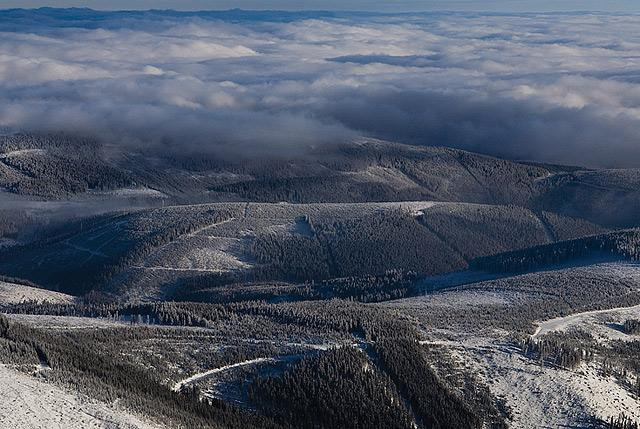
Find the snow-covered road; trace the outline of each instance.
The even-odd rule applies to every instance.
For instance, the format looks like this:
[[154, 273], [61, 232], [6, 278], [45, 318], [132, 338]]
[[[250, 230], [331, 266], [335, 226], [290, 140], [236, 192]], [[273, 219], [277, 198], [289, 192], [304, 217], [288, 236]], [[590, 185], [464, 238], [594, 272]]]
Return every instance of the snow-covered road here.
[[229, 370], [235, 368], [255, 364], [266, 362], [272, 362], [276, 360], [272, 358], [257, 358], [255, 359], [247, 360], [237, 363], [223, 366], [199, 373], [195, 374], [176, 383], [172, 389], [174, 391], [178, 392], [185, 386], [192, 383], [209, 376]]

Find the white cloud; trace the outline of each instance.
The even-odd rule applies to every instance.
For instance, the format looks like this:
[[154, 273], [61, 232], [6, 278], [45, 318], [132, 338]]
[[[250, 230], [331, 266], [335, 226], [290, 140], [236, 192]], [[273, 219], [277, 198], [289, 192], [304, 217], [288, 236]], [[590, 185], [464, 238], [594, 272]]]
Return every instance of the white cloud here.
[[303, 146], [365, 133], [412, 143], [450, 145], [497, 155], [560, 162], [640, 166], [640, 40], [638, 15], [507, 15], [441, 14], [370, 16], [342, 15], [331, 18], [250, 18], [220, 20], [217, 16], [144, 13], [128, 16], [100, 13], [100, 20], [62, 21], [40, 15], [14, 21], [6, 10], [0, 12], [0, 73], [0, 127], [56, 129], [98, 133], [115, 141], [146, 143], [169, 140], [178, 145], [191, 143], [199, 150], [217, 150], [224, 144], [263, 146], [263, 150], [302, 150]]

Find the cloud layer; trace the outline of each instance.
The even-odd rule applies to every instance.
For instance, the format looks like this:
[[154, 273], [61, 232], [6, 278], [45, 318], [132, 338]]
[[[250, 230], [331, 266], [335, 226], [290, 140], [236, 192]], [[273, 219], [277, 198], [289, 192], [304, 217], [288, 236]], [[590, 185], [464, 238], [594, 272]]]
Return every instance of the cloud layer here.
[[588, 14], [498, 15], [460, 13], [393, 15], [362, 14], [196, 13], [115, 13], [80, 11], [0, 11], [0, 128], [66, 131], [94, 134], [116, 144], [159, 145], [177, 150], [262, 154], [299, 153], [311, 146], [368, 135], [414, 144], [451, 146], [504, 157], [596, 166], [640, 166], [640, 15]]

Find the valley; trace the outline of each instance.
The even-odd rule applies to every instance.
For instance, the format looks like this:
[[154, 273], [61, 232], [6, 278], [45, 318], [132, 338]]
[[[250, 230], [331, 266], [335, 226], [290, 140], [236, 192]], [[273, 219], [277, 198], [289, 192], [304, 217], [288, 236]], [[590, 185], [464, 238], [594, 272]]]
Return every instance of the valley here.
[[[594, 171], [517, 163], [447, 149], [398, 146], [388, 142], [363, 140], [332, 152], [332, 162], [291, 161], [286, 171], [271, 167], [268, 174], [249, 165], [197, 166], [208, 178], [206, 188], [184, 188], [186, 181], [161, 187], [150, 179], [165, 170], [139, 163], [126, 184], [106, 181], [104, 186], [36, 192], [25, 185], [6, 187], [0, 221], [4, 246], [0, 249], [0, 361], [8, 371], [21, 371], [26, 391], [51, 386], [93, 417], [75, 422], [75, 414], [58, 416], [65, 426], [98, 424], [106, 409], [139, 415], [111, 424], [115, 427], [165, 427], [168, 420], [182, 427], [300, 427], [313, 422], [314, 427], [545, 427], [602, 425], [620, 417], [640, 420], [640, 371], [636, 359], [640, 339], [624, 330], [640, 317], [640, 272], [637, 231], [622, 217], [611, 217], [617, 208], [592, 206], [579, 214], [553, 199], [578, 198], [580, 186], [634, 198], [634, 173]], [[11, 159], [6, 168], [28, 170], [37, 160], [16, 161], [23, 158], [48, 156], [47, 142], [21, 137], [0, 161]], [[25, 395], [17, 427], [28, 427], [32, 404]], [[347, 417], [338, 404], [358, 402], [360, 411]], [[36, 415], [59, 403], [46, 395]], [[101, 171], [124, 169], [125, 160], [116, 161]], [[568, 180], [581, 183], [560, 198]], [[56, 147], [77, 143], [54, 140]], [[342, 171], [327, 174], [328, 164]]]

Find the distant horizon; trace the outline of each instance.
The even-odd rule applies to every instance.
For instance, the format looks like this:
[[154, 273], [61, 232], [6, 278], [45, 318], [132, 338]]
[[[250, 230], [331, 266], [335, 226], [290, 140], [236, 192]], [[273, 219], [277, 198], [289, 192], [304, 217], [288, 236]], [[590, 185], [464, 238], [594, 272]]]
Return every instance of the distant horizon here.
[[83, 10], [95, 12], [111, 12], [115, 13], [120, 12], [172, 12], [190, 14], [223, 12], [254, 12], [258, 13], [262, 12], [287, 13], [293, 14], [300, 13], [316, 13], [359, 14], [384, 15], [435, 14], [460, 13], [496, 15], [552, 14], [566, 15], [571, 14], [636, 14], [640, 13], [640, 7], [633, 11], [599, 10], [584, 9], [582, 10], [547, 10], [513, 11], [485, 10], [480, 9], [474, 10], [447, 9], [411, 10], [394, 11], [353, 9], [269, 9], [249, 8], [199, 9], [151, 8], [145, 9], [138, 8], [130, 9], [105, 9], [88, 7], [72, 6], [67, 7], [47, 6], [40, 6], [38, 7], [0, 7], [0, 11], [22, 10], [26, 11], [49, 10]]
[[148, 0], [126, 1], [122, 0], [66, 1], [49, 2], [34, 0], [0, 0], [0, 10], [13, 9], [36, 9], [46, 7], [58, 9], [73, 8], [91, 9], [98, 11], [125, 11], [170, 10], [181, 12], [227, 11], [237, 9], [249, 11], [274, 11], [293, 12], [300, 11], [405, 13], [436, 12], [480, 12], [513, 13], [596, 12], [617, 13], [640, 12], [640, 5], [637, 1], [623, 0], [570, 0], [560, 1], [544, 0], [538, 1], [516, 0], [497, 0], [489, 1], [467, 0], [405, 0], [392, 2], [373, 0], [326, 0], [322, 1], [272, 0], [217, 0], [213, 1], [203, 0], [189, 0], [185, 1], [165, 0], [156, 1]]
[[186, 151], [253, 153], [298, 153], [306, 148], [365, 135], [407, 144], [447, 146], [498, 157], [601, 167], [639, 166], [638, 135], [640, 128], [640, 37], [637, 32], [640, 15], [615, 13], [432, 12], [397, 14], [371, 11], [360, 14], [346, 11], [136, 11], [102, 12], [93, 9], [0, 10], [0, 31], [3, 35], [0, 59], [0, 128], [63, 132], [94, 136], [126, 148], [180, 146]]

